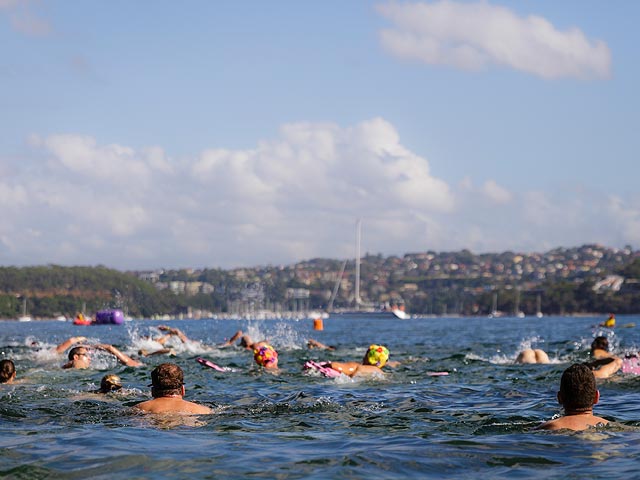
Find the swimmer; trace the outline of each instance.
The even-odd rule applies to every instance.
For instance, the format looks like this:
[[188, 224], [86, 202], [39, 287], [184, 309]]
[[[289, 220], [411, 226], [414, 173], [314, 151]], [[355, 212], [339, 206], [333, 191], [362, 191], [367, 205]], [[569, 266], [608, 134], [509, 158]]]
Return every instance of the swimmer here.
[[90, 358], [89, 353], [86, 347], [82, 346], [78, 346], [71, 349], [68, 354], [68, 362], [61, 367], [64, 369], [86, 369], [90, 367]]
[[599, 336], [594, 339], [591, 345], [591, 355], [594, 360], [590, 362], [586, 362], [585, 365], [591, 369], [595, 377], [599, 379], [608, 378], [622, 368], [623, 361], [609, 352], [609, 343], [607, 338], [603, 336]]
[[9, 359], [4, 359], [0, 361], [0, 383], [9, 384], [13, 383], [16, 377], [16, 372], [15, 365], [13, 361]]
[[587, 366], [580, 364], [573, 364], [563, 372], [561, 379], [560, 388], [557, 394], [558, 401], [563, 407], [565, 413], [562, 417], [546, 422], [537, 428], [548, 430], [558, 430], [562, 429], [577, 430], [584, 430], [592, 426], [605, 425], [609, 423], [606, 419], [593, 415], [593, 406], [599, 402], [600, 394], [596, 387], [596, 381], [594, 375]]
[[330, 346], [323, 344], [320, 342], [313, 339], [309, 339], [307, 342], [307, 347], [310, 349], [321, 349], [333, 351], [337, 348], [334, 346]]
[[213, 411], [208, 407], [191, 402], [183, 400], [185, 394], [184, 379], [183, 371], [178, 365], [170, 363], [163, 363], [155, 368], [151, 373], [152, 383], [152, 392], [153, 399], [138, 404], [134, 407], [148, 413], [170, 413], [193, 414], [209, 414]]
[[170, 339], [174, 336], [176, 336], [180, 339], [182, 343], [186, 343], [190, 341], [187, 337], [180, 329], [171, 327], [164, 325], [158, 327], [159, 330], [167, 333], [161, 337], [154, 339], [157, 342], [163, 345]]
[[328, 362], [326, 366], [351, 377], [374, 375], [383, 375], [382, 368], [387, 363], [389, 356], [389, 351], [385, 346], [372, 344], [367, 350], [361, 363], [355, 362]]
[[276, 370], [278, 367], [278, 355], [276, 350], [265, 340], [254, 342], [249, 335], [243, 333], [242, 330], [238, 330], [229, 340], [219, 346], [222, 348], [233, 346], [238, 339], [240, 339], [239, 346], [247, 350], [253, 351], [255, 361], [258, 365], [271, 370]]
[[[164, 325], [158, 327], [159, 331], [167, 332], [163, 335], [156, 338], [146, 337], [147, 340], [152, 340], [163, 346], [174, 337], [178, 337], [183, 344], [190, 341], [188, 338], [180, 329], [171, 327]], [[176, 356], [176, 351], [172, 348], [166, 347], [151, 352], [145, 349], [139, 349], [137, 353], [141, 356], [146, 356], [165, 355]]]
[[113, 374], [109, 374], [104, 376], [101, 380], [100, 388], [93, 393], [107, 394], [108, 393], [118, 391], [122, 389], [121, 378]]
[[232, 346], [236, 340], [240, 339], [239, 345], [247, 350], [257, 350], [260, 346], [269, 345], [267, 341], [263, 340], [256, 342], [253, 341], [249, 335], [243, 334], [242, 330], [238, 330], [231, 338], [219, 347], [225, 347]]
[[278, 369], [278, 354], [276, 350], [271, 346], [263, 342], [259, 342], [262, 344], [257, 346], [254, 350], [254, 359], [257, 364], [267, 369]]
[[545, 364], [550, 363], [549, 357], [543, 350], [539, 349], [525, 349], [519, 353], [514, 363], [529, 364]]
[[[71, 349], [68, 354], [68, 362], [63, 365], [62, 368], [67, 369], [85, 369], [90, 368], [91, 362], [91, 358], [87, 346], [78, 346]], [[105, 351], [115, 356], [123, 364], [130, 367], [138, 367], [144, 365], [140, 362], [133, 359], [116, 348], [112, 345], [104, 344], [93, 345], [92, 347], [96, 349]]]
[[609, 351], [609, 342], [606, 336], [598, 336], [592, 341], [590, 355], [595, 359], [609, 358], [613, 356]]

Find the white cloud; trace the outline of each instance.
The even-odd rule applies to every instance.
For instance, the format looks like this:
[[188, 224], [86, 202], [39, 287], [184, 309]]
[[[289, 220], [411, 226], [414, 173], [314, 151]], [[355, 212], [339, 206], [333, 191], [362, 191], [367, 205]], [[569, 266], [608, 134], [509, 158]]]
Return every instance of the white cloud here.
[[640, 205], [627, 205], [623, 199], [617, 196], [611, 196], [608, 203], [607, 210], [614, 220], [617, 232], [621, 232], [625, 243], [635, 245], [640, 244]]
[[494, 180], [488, 180], [483, 184], [482, 191], [492, 202], [499, 204], [505, 204], [511, 201], [512, 197], [511, 193], [506, 189], [497, 184]]
[[355, 219], [363, 218], [363, 252], [397, 254], [414, 251], [469, 249], [476, 252], [512, 250], [534, 251], [593, 242], [614, 246], [640, 243], [640, 204], [599, 192], [564, 186], [560, 191], [510, 192], [491, 179], [475, 188], [470, 177], [463, 178], [454, 189], [431, 174], [428, 160], [402, 146], [398, 132], [385, 119], [375, 118], [345, 128], [332, 124], [297, 123], [283, 126], [278, 137], [258, 142], [254, 149], [228, 150], [212, 147], [191, 158], [175, 162], [158, 146], [140, 149], [118, 144], [103, 145], [92, 137], [68, 134], [31, 138], [35, 156], [5, 169], [0, 184], [0, 205], [4, 214], [0, 227], [0, 264], [102, 264], [119, 268], [140, 268], [186, 266], [233, 266], [288, 263], [312, 257], [346, 258], [354, 255]]
[[217, 191], [224, 193], [224, 198], [233, 198], [243, 202], [256, 202], [256, 209], [271, 204], [281, 211], [300, 209], [318, 211], [328, 208], [350, 212], [374, 213], [386, 209], [391, 203], [397, 207], [431, 211], [446, 211], [451, 209], [453, 200], [447, 184], [431, 175], [427, 161], [402, 147], [394, 127], [384, 120], [378, 118], [344, 129], [334, 125], [301, 123], [283, 126], [279, 140], [261, 142], [257, 149], [244, 151], [212, 150], [204, 152], [193, 168], [193, 175], [199, 182], [205, 182]]
[[24, 206], [28, 204], [28, 197], [25, 188], [21, 185], [12, 185], [5, 183], [0, 183], [0, 207], [5, 211], [10, 208]]
[[535, 15], [521, 17], [505, 7], [492, 5], [487, 2], [463, 3], [444, 0], [432, 3], [388, 3], [377, 6], [378, 12], [394, 24], [394, 28], [381, 30], [380, 35], [381, 43], [388, 52], [401, 58], [416, 60], [429, 64], [440, 64], [468, 70], [479, 70], [491, 64], [505, 66], [546, 78], [574, 77], [579, 78], [606, 78], [610, 76], [611, 56], [609, 49], [603, 41], [597, 40], [590, 41], [580, 29], [574, 27], [564, 31], [559, 30], [545, 18]]
[[[30, 137], [30, 144], [40, 156], [10, 171], [13, 178], [0, 185], [0, 203], [11, 207], [0, 235], [10, 247], [4, 257], [43, 263], [100, 263], [117, 266], [218, 265], [224, 266], [291, 261], [304, 256], [353, 256], [353, 221], [362, 216], [370, 227], [372, 245], [381, 250], [411, 234], [434, 229], [433, 215], [450, 212], [456, 203], [447, 183], [431, 175], [428, 161], [404, 147], [394, 126], [380, 117], [344, 128], [334, 124], [295, 123], [282, 126], [278, 137], [261, 141], [251, 150], [206, 149], [192, 159], [173, 162], [159, 146], [139, 149], [119, 144], [100, 144], [94, 137], [71, 134]], [[30, 225], [37, 225], [37, 232], [25, 233]]]
[[61, 163], [69, 172], [100, 181], [104, 181], [109, 184], [120, 183], [128, 184], [136, 187], [149, 181], [150, 173], [150, 168], [158, 168], [166, 170], [167, 164], [163, 157], [163, 152], [158, 148], [146, 150], [140, 155], [131, 148], [115, 144], [103, 146], [98, 146], [94, 138], [88, 136], [72, 135], [52, 135], [44, 139], [32, 138], [32, 142], [36, 145], [40, 143], [53, 154], [53, 161]]

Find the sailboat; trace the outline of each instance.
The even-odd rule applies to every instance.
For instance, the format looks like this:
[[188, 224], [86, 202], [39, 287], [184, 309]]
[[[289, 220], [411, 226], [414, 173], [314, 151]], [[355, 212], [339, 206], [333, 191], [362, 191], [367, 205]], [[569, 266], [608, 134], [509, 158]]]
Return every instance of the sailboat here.
[[537, 295], [537, 306], [536, 317], [538, 318], [542, 318], [543, 316], [543, 314], [541, 310], [541, 296], [539, 292]]
[[32, 317], [27, 314], [27, 304], [26, 306], [27, 301], [26, 297], [23, 297], [23, 303], [22, 314], [19, 318], [18, 316], [18, 321], [23, 322], [27, 322], [32, 321]]
[[497, 309], [498, 300], [498, 296], [497, 292], [493, 292], [492, 305], [492, 309], [488, 316], [490, 318], [496, 318], [501, 316], [501, 311], [500, 313]]
[[[371, 304], [364, 304], [360, 296], [360, 274], [361, 252], [360, 248], [361, 244], [361, 232], [362, 220], [358, 219], [356, 223], [356, 247], [355, 270], [354, 300], [355, 304], [354, 310], [338, 312], [344, 314], [381, 315], [386, 316], [390, 314], [399, 319], [407, 319], [411, 316], [405, 312], [404, 305], [393, 305], [383, 308], [376, 308]], [[346, 264], [346, 260], [343, 264], [329, 302], [328, 311], [331, 312], [333, 307], [333, 303], [337, 294]]]

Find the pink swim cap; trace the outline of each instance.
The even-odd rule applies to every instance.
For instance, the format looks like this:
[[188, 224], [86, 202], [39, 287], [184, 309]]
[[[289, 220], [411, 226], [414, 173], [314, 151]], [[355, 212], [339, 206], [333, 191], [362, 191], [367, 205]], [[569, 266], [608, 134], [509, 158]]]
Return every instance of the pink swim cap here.
[[254, 359], [258, 365], [265, 367], [269, 367], [272, 363], [277, 363], [278, 357], [278, 353], [274, 348], [269, 345], [263, 345], [254, 350]]

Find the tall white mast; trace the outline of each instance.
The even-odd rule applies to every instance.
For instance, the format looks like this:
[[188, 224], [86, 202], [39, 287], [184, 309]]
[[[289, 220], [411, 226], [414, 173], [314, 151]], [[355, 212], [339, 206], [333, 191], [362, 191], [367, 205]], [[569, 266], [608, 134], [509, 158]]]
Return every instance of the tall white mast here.
[[355, 277], [356, 275], [355, 284], [355, 307], [358, 311], [360, 306], [361, 301], [360, 296], [360, 258], [361, 254], [360, 250], [361, 238], [361, 219], [358, 219], [356, 225], [356, 254]]

